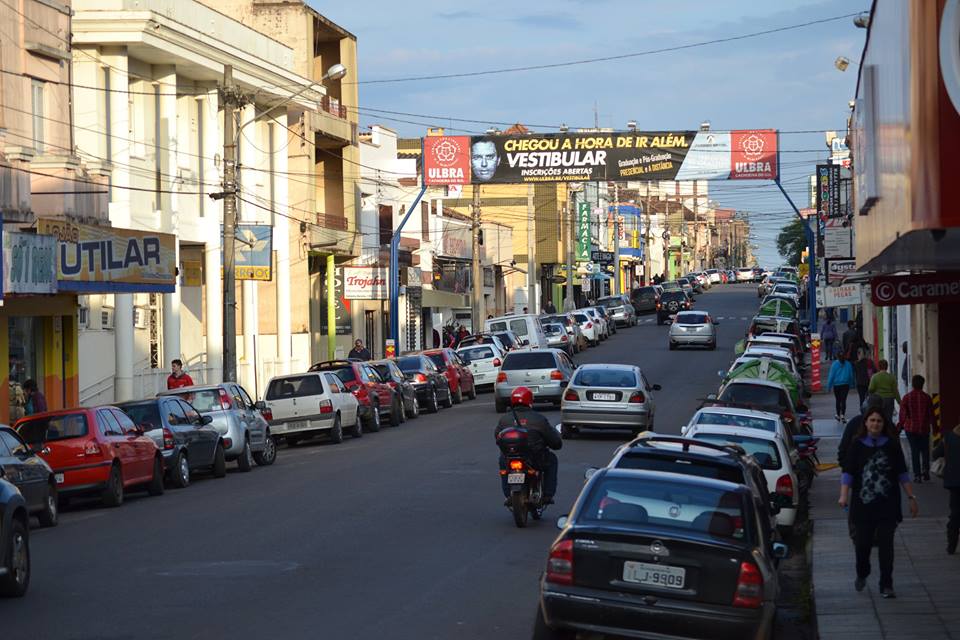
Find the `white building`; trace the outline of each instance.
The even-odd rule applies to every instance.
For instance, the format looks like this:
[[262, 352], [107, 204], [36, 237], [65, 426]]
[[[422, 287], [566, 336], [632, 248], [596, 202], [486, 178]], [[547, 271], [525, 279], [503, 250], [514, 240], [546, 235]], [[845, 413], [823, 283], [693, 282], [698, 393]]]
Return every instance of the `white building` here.
[[86, 321], [79, 334], [81, 404], [123, 400], [152, 394], [163, 387], [171, 359], [181, 358], [196, 383], [222, 379], [222, 325], [221, 238], [222, 201], [208, 197], [222, 191], [223, 111], [219, 89], [226, 66], [232, 67], [234, 83], [250, 100], [236, 115], [242, 126], [238, 144], [239, 224], [261, 226], [238, 228], [238, 266], [249, 276], [265, 279], [237, 281], [238, 380], [255, 396], [272, 374], [308, 366], [309, 335], [299, 333], [300, 345], [291, 334], [290, 264], [300, 230], [288, 206], [287, 147], [289, 143], [288, 120], [295, 126], [305, 111], [315, 111], [325, 90], [292, 72], [294, 55], [290, 48], [194, 0], [76, 0], [73, 23], [76, 142], [78, 154], [110, 178], [109, 217], [114, 227], [176, 234], [180, 275], [174, 292], [149, 293], [117, 289], [81, 297]]

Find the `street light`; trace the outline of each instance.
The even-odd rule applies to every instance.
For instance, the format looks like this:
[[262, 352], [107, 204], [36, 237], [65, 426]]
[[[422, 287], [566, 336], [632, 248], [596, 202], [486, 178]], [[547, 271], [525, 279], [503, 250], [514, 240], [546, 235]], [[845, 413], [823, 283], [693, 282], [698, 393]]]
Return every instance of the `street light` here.
[[562, 123], [559, 128], [560, 133], [567, 133], [569, 130], [569, 126], [564, 123]]
[[837, 69], [842, 72], [846, 71], [850, 64], [850, 60], [844, 56], [840, 56], [835, 60], [834, 64]]
[[326, 73], [321, 78], [319, 82], [323, 82], [325, 80], [339, 80], [346, 76], [347, 72], [346, 66], [337, 62], [329, 68]]
[[627, 127], [630, 132], [635, 131], [637, 127], [637, 124], [635, 120], [631, 120], [627, 122]]
[[702, 131], [709, 131], [711, 127], [711, 125], [710, 121], [705, 121], [701, 122], [699, 130]]

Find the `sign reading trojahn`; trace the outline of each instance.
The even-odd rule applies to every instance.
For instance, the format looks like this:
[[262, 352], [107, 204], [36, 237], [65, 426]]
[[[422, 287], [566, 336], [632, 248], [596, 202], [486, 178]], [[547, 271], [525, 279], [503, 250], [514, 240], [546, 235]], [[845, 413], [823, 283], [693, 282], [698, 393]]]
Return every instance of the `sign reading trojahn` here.
[[344, 276], [344, 299], [388, 299], [388, 283], [387, 270], [383, 268], [371, 267], [347, 267], [343, 268]]
[[58, 240], [58, 284], [61, 291], [96, 292], [143, 292], [170, 293], [175, 290], [176, 266], [176, 237], [170, 234], [73, 223], [64, 220], [38, 219], [38, 233], [56, 236]]

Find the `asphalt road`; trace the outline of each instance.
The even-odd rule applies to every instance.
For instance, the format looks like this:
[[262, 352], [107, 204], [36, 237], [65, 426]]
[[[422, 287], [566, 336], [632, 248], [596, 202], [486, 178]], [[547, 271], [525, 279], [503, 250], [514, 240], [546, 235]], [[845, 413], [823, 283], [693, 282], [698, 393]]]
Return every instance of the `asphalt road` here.
[[[226, 479], [200, 478], [186, 490], [168, 490], [162, 498], [133, 493], [119, 510], [81, 504], [63, 513], [58, 528], [32, 530], [32, 584], [26, 599], [0, 601], [0, 634], [6, 640], [26, 639], [225, 638], [476, 639], [529, 637], [536, 605], [538, 578], [556, 530], [553, 523], [576, 498], [586, 467], [603, 465], [627, 434], [608, 434], [567, 441], [560, 452], [561, 470], [557, 503], [540, 522], [518, 531], [502, 504], [492, 431], [498, 418], [490, 393], [482, 393], [477, 400], [336, 446], [321, 442], [280, 449], [277, 464], [242, 475], [232, 467]], [[667, 351], [666, 328], [644, 315], [643, 322], [577, 357], [578, 362], [637, 363], [662, 390], [656, 394], [656, 430], [674, 435], [688, 419], [701, 397], [717, 389], [717, 370], [730, 364], [734, 342], [742, 336], [758, 301], [752, 285], [719, 286], [698, 298], [697, 306], [720, 318], [718, 350]]]

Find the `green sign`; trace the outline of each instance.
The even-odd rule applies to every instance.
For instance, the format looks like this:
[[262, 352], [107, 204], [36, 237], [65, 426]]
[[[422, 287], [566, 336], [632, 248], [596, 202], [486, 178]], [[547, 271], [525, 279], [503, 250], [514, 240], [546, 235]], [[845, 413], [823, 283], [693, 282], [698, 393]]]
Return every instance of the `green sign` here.
[[586, 262], [590, 260], [591, 240], [590, 203], [584, 202], [578, 203], [577, 235], [576, 262]]

